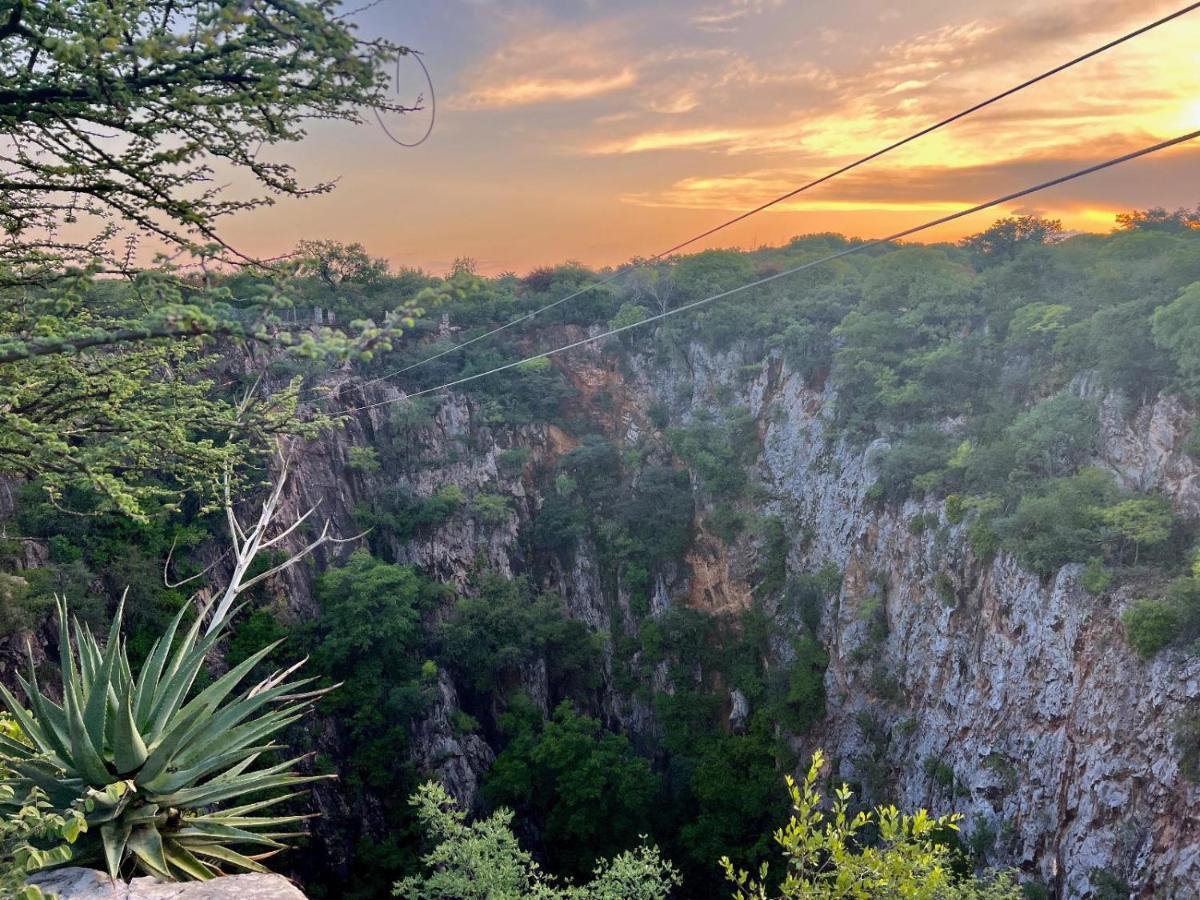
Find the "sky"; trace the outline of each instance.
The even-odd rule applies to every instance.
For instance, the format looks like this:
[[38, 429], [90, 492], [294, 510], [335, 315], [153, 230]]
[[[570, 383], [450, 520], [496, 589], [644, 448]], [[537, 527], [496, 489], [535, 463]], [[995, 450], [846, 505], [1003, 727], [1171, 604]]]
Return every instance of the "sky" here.
[[[1186, 0], [1005, 0], [816, 3], [811, 0], [386, 0], [354, 16], [364, 36], [381, 36], [422, 51], [438, 96], [436, 127], [427, 143], [410, 150], [391, 143], [376, 124], [319, 123], [288, 155], [305, 180], [338, 180], [331, 195], [280, 203], [228, 223], [223, 233], [241, 247], [265, 256], [287, 251], [303, 238], [358, 242], [393, 264], [443, 273], [460, 257], [471, 257], [481, 273], [519, 272], [571, 260], [599, 267], [659, 253], [679, 241], [1183, 5]], [[1200, 127], [1200, 17], [1199, 10], [748, 221], [700, 245], [752, 248], [823, 230], [874, 238]], [[1200, 204], [1200, 141], [926, 233], [922, 239], [947, 240], [981, 230], [1000, 215], [1034, 213], [1059, 218], [1071, 230], [1109, 231], [1119, 210]], [[403, 63], [395, 89], [407, 101], [425, 89], [420, 68]], [[424, 133], [426, 112], [387, 120], [397, 138], [412, 140]]]

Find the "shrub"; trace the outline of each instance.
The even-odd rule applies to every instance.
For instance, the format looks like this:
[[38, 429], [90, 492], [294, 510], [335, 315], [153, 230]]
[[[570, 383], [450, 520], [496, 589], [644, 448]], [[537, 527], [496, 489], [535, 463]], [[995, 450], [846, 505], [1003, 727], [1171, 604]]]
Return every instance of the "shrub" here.
[[681, 882], [677, 870], [661, 856], [656, 847], [644, 845], [598, 864], [589, 883], [563, 886], [542, 873], [532, 856], [521, 848], [512, 829], [513, 813], [504, 809], [470, 823], [441, 785], [428, 781], [412, 797], [410, 803], [416, 810], [416, 817], [435, 846], [421, 859], [429, 874], [409, 877], [395, 884], [393, 895], [410, 900], [488, 900], [504, 898], [535, 898], [549, 900], [662, 900]]
[[1088, 469], [1074, 476], [1050, 480], [1037, 494], [1022, 497], [1014, 513], [996, 521], [995, 528], [1004, 544], [1015, 552], [1023, 565], [1042, 575], [1049, 575], [1066, 563], [1090, 559], [1102, 542], [1102, 510], [1111, 499], [1115, 490], [1111, 475], [1096, 469]]
[[1135, 602], [1123, 613], [1122, 618], [1128, 641], [1143, 657], [1150, 657], [1173, 642], [1177, 635], [1180, 625], [1180, 619], [1172, 605], [1162, 600], [1144, 599]]
[[499, 494], [483, 493], [475, 496], [471, 502], [471, 509], [474, 515], [486, 524], [497, 525], [505, 523], [509, 519], [510, 510], [508, 497]]
[[1080, 583], [1089, 594], [1096, 595], [1102, 594], [1111, 586], [1113, 579], [1112, 573], [1106, 569], [1101, 558], [1093, 557], [1087, 564], [1080, 576]]
[[381, 468], [378, 452], [374, 447], [364, 446], [351, 446], [347, 452], [347, 467], [355, 471], [370, 473], [378, 472]]
[[828, 654], [815, 638], [807, 635], [798, 639], [795, 646], [796, 657], [788, 672], [788, 689], [783, 701], [783, 713], [780, 717], [781, 723], [795, 734], [804, 734], [826, 715], [826, 694], [824, 684], [824, 675], [829, 662]]
[[946, 497], [945, 502], [945, 509], [947, 520], [951, 525], [958, 525], [964, 520], [967, 510], [964, 498], [959, 494], [951, 494]]
[[727, 543], [733, 543], [746, 527], [746, 515], [728, 504], [718, 504], [707, 519], [708, 527], [713, 533]]
[[634, 847], [659, 808], [664, 786], [645, 759], [636, 755], [626, 736], [606, 731], [596, 719], [576, 714], [567, 700], [557, 707], [547, 722], [529, 700], [518, 697], [500, 721], [507, 743], [485, 776], [484, 793], [490, 803], [515, 808], [533, 821], [546, 842], [548, 862], [555, 873], [577, 876], [592, 871], [599, 858]]
[[[989, 883], [971, 876], [955, 878], [950, 850], [940, 838], [958, 830], [959, 814], [933, 818], [923, 810], [905, 815], [893, 806], [882, 806], [871, 810], [852, 813], [853, 797], [846, 784], [838, 788], [830, 810], [816, 787], [825, 756], [817, 750], [803, 782], [797, 785], [790, 775], [786, 778], [793, 808], [791, 819], [777, 832], [776, 840], [786, 861], [787, 873], [778, 891], [768, 888], [769, 873], [765, 864], [755, 880], [747, 871], [737, 869], [727, 857], [720, 860], [728, 881], [735, 886], [735, 900], [764, 900], [768, 897], [820, 900], [856, 896], [901, 897], [988, 897], [997, 900], [1016, 900], [1022, 895], [1011, 877], [1002, 873]], [[849, 885], [871, 885], [870, 893], [859, 894]], [[868, 832], [877, 832], [878, 840], [864, 840]], [[829, 865], [830, 858], [838, 860], [836, 866]]]
[[933, 582], [934, 588], [939, 597], [946, 606], [953, 607], [957, 604], [958, 599], [956, 589], [952, 578], [946, 571], [941, 571], [936, 574]]
[[1176, 722], [1173, 742], [1179, 757], [1180, 773], [1192, 783], [1200, 783], [1200, 711], [1193, 711], [1184, 715]]

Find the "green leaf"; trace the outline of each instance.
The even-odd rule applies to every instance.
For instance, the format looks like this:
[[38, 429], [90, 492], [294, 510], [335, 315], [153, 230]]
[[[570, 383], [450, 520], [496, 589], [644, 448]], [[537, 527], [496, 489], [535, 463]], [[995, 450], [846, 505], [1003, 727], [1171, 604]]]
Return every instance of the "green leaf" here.
[[113, 760], [119, 774], [132, 774], [144, 764], [149, 756], [148, 751], [133, 719], [133, 699], [127, 686], [114, 718], [113, 750]]
[[158, 830], [151, 826], [140, 826], [132, 829], [127, 842], [128, 848], [151, 873], [168, 881], [174, 880], [168, 863], [165, 857], [162, 838]]
[[128, 822], [117, 821], [104, 824], [100, 830], [107, 871], [114, 880], [119, 877], [121, 864], [132, 829]]

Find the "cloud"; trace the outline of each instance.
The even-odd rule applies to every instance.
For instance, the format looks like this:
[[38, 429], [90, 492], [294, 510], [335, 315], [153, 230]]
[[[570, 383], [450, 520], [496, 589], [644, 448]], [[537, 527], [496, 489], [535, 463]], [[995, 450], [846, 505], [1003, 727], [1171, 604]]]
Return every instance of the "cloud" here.
[[596, 96], [629, 87], [637, 82], [637, 72], [627, 66], [614, 74], [580, 78], [532, 76], [519, 78], [489, 86], [480, 86], [459, 98], [458, 103], [459, 107], [484, 108], [499, 108], [548, 102], [578, 100]]
[[725, 4], [712, 5], [691, 17], [692, 24], [701, 30], [725, 33], [736, 31], [738, 22], [750, 16], [783, 6], [786, 0], [729, 0]]
[[[1055, 154], [962, 166], [931, 165], [912, 167], [869, 165], [776, 205], [773, 212], [929, 212], [937, 215], [966, 208], [999, 195], [1015, 192], [1142, 146], [1140, 138], [1113, 133], [1098, 145], [1076, 148], [1074, 153]], [[1031, 202], [1042, 208], [1122, 208], [1147, 203], [1145, 198], [1173, 186], [1190, 196], [1200, 189], [1200, 146], [1185, 146], [1022, 199], [1011, 211], [1028, 210]], [[621, 197], [624, 203], [643, 207], [738, 212], [790, 192], [824, 174], [823, 170], [754, 169], [736, 173], [680, 178], [663, 190], [628, 193]]]
[[547, 29], [542, 22], [522, 21], [513, 28], [520, 34], [466, 74], [467, 87], [451, 98], [451, 106], [458, 109], [496, 109], [545, 103], [579, 101], [631, 88], [639, 81], [639, 68], [619, 51], [616, 30], [610, 25], [600, 24], [564, 29]]

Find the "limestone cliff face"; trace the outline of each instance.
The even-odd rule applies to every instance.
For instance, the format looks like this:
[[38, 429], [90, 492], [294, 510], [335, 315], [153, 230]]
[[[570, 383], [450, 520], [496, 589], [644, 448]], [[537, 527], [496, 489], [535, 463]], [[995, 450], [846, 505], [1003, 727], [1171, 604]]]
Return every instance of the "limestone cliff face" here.
[[[1123, 641], [1119, 613], [1134, 598], [1125, 590], [1094, 598], [1078, 585], [1078, 566], [1068, 566], [1048, 581], [1024, 570], [1006, 553], [985, 564], [972, 555], [962, 525], [951, 525], [937, 501], [882, 510], [869, 500], [871, 448], [853, 448], [831, 437], [828, 418], [832, 394], [807, 385], [778, 359], [749, 360], [736, 351], [718, 355], [693, 346], [668, 363], [625, 354], [622, 363], [596, 349], [570, 357], [568, 374], [584, 396], [601, 388], [612, 396], [601, 424], [613, 439], [631, 440], [654, 431], [647, 411], [665, 407], [673, 424], [687, 423], [697, 411], [739, 404], [754, 412], [762, 440], [757, 473], [769, 497], [759, 511], [781, 516], [792, 539], [788, 568], [801, 573], [833, 560], [844, 573], [843, 588], [822, 617], [821, 636], [832, 658], [826, 677], [830, 715], [797, 749], [825, 748], [843, 777], [871, 786], [883, 783], [904, 805], [965, 812], [967, 833], [992, 834], [988, 859], [1058, 882], [1065, 897], [1088, 897], [1094, 869], [1117, 873], [1144, 896], [1196, 897], [1200, 878], [1200, 789], [1180, 776], [1173, 740], [1175, 722], [1200, 696], [1200, 658], [1167, 652], [1147, 663]], [[484, 490], [511, 497], [507, 521], [486, 523], [464, 511], [431, 533], [390, 549], [395, 557], [462, 586], [479, 556], [503, 573], [523, 571], [518, 531], [543, 502], [530, 475], [534, 462], [551, 459], [573, 446], [570, 437], [552, 428], [489, 426], [471, 401], [458, 395], [445, 398], [431, 419], [404, 432], [410, 465], [364, 474], [346, 468], [349, 446], [394, 443], [398, 430], [384, 406], [301, 455], [291, 501], [297, 511], [318, 499], [343, 533], [352, 533], [354, 504], [376, 492], [398, 486], [424, 497], [450, 482], [470, 497]], [[1102, 400], [1102, 440], [1096, 463], [1111, 469], [1125, 487], [1159, 491], [1187, 516], [1200, 516], [1200, 468], [1183, 450], [1193, 417], [1175, 398], [1161, 397], [1135, 410], [1083, 381], [1073, 388]], [[714, 612], [743, 608], [750, 602], [748, 575], [759, 551], [751, 538], [730, 547], [702, 532], [686, 560], [661, 575], [651, 600], [654, 615], [679, 602]], [[415, 730], [414, 757], [464, 803], [472, 803], [493, 753], [477, 736], [456, 737], [449, 721], [457, 703], [454, 685], [442, 676], [433, 711]], [[627, 615], [627, 598], [603, 599], [596, 553], [584, 542], [572, 563], [553, 575], [572, 615], [607, 635], [612, 615]], [[655, 733], [652, 709], [608, 687], [602, 700], [605, 719], [641, 737]], [[308, 571], [298, 567], [279, 588], [299, 617], [313, 615]], [[529, 448], [531, 463], [513, 472], [499, 463], [504, 449]], [[546, 703], [544, 666], [524, 673], [530, 695]], [[731, 684], [734, 718], [746, 716], [745, 699]], [[915, 530], [909, 524], [918, 513], [937, 525]], [[790, 623], [779, 616], [780, 647], [786, 647]], [[376, 386], [368, 399], [392, 397]], [[671, 688], [660, 670], [655, 688]]]

